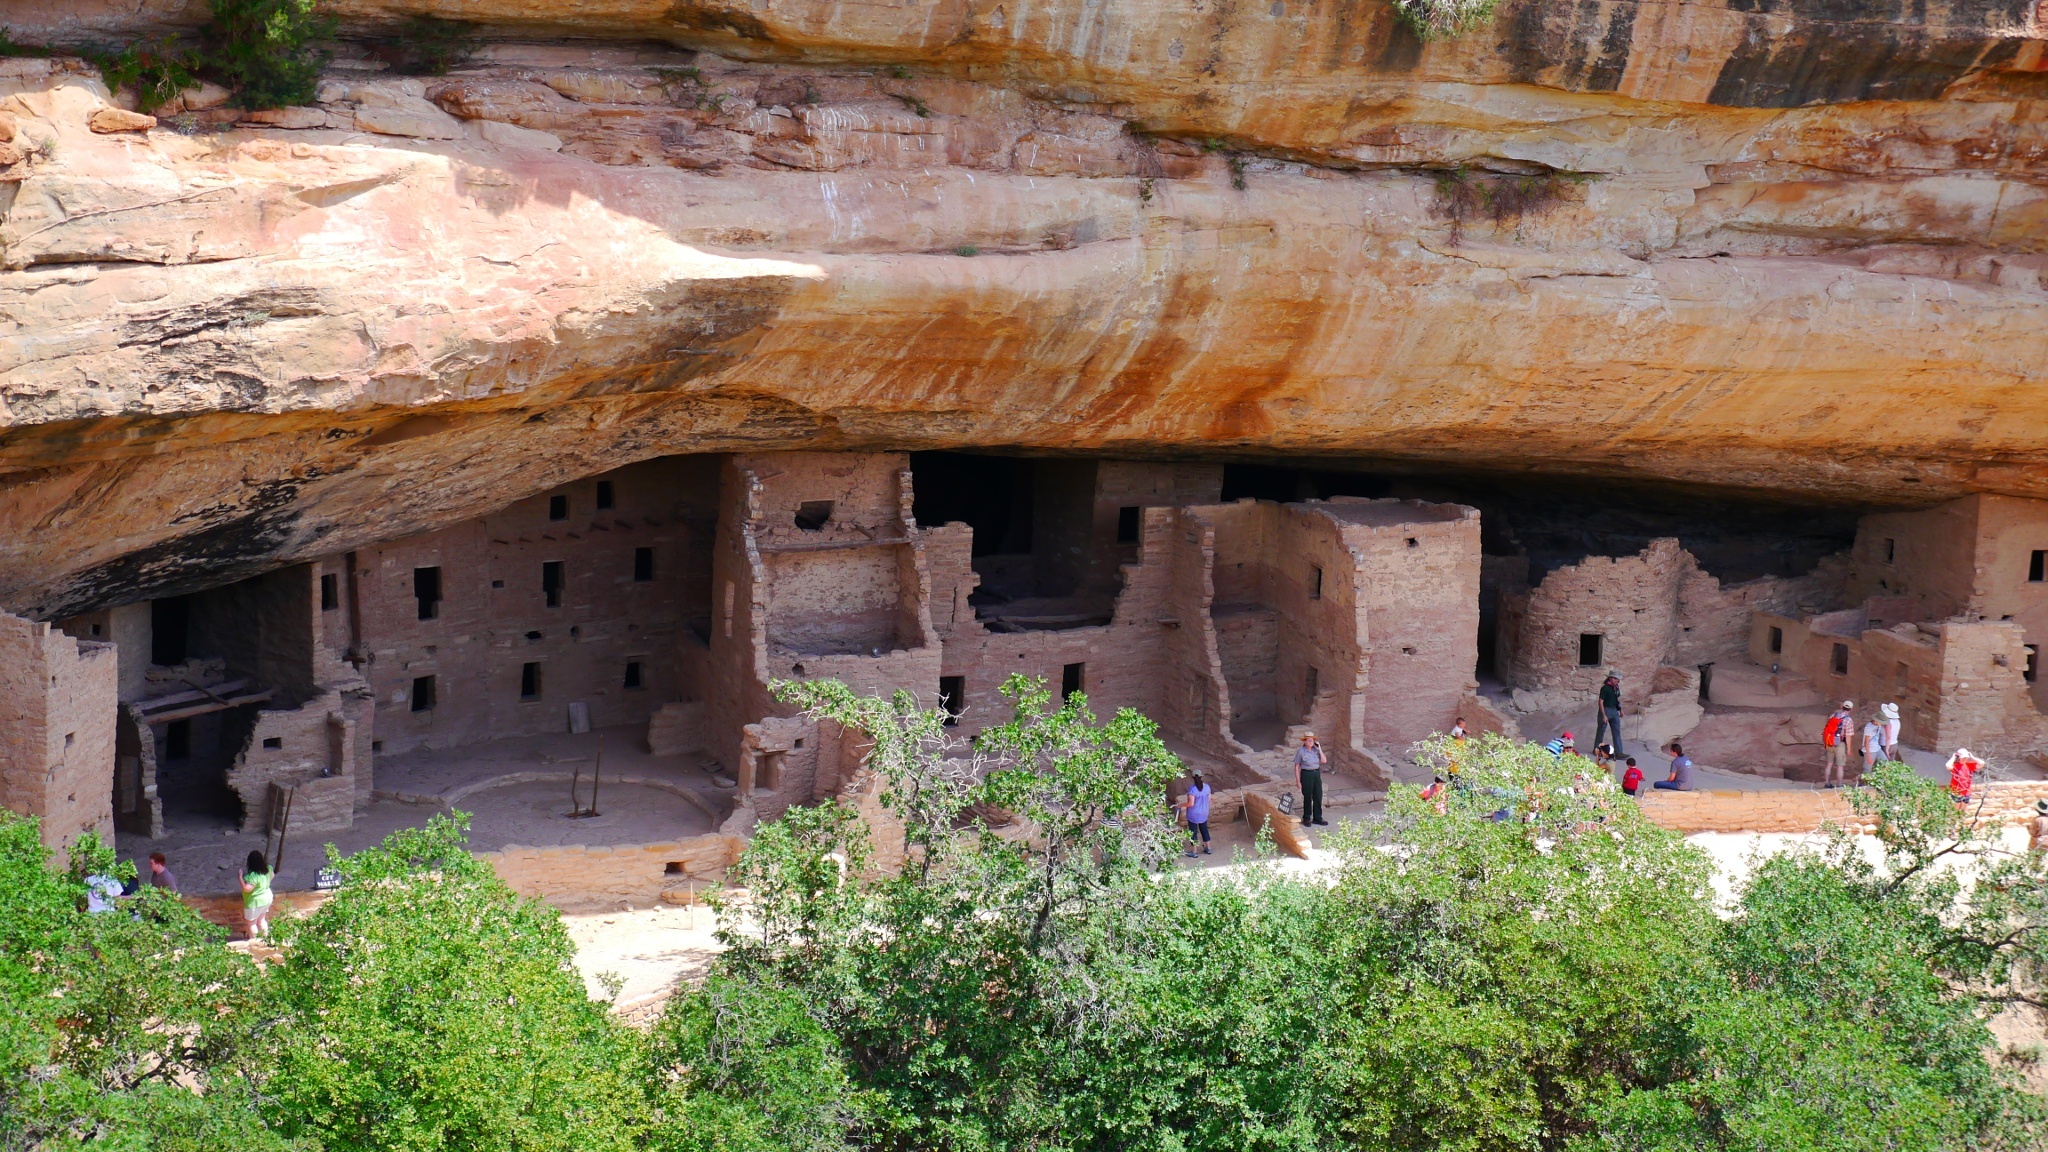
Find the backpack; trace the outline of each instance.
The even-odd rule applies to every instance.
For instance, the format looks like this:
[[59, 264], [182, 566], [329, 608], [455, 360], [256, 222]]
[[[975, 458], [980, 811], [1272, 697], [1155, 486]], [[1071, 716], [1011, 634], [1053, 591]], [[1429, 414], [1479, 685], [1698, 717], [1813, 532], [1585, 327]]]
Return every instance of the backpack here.
[[1831, 716], [1826, 723], [1822, 732], [1824, 746], [1831, 747], [1835, 746], [1839, 741], [1843, 722], [1840, 716]]

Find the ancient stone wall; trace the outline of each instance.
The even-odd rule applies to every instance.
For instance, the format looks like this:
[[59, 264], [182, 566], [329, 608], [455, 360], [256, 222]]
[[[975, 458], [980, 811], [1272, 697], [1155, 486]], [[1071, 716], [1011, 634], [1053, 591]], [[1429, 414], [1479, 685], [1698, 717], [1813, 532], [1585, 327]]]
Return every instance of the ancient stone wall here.
[[111, 643], [76, 640], [50, 625], [0, 613], [0, 804], [17, 813], [39, 818], [43, 843], [56, 848], [91, 830], [110, 840], [115, 830], [111, 791], [115, 771], [118, 674], [116, 650]]
[[1755, 613], [1766, 611], [1786, 615], [1812, 614], [1834, 609], [1842, 603], [1848, 564], [1846, 556], [1826, 559], [1814, 572], [1794, 577], [1769, 576], [1728, 586], [1702, 569], [1688, 553], [1682, 569], [1678, 592], [1677, 633], [1671, 662], [1687, 668], [1723, 660], [1739, 660], [1748, 657]]
[[1963, 611], [1974, 600], [1977, 577], [1978, 507], [1975, 500], [1966, 498], [1921, 511], [1868, 515], [1861, 519], [1851, 553], [1845, 593], [1849, 603], [1859, 603], [1871, 597], [1911, 597], [1919, 603], [1907, 619], [1934, 620]]
[[1467, 696], [1475, 690], [1480, 570], [1480, 519], [1478, 511], [1460, 506], [1409, 501], [1356, 502], [1340, 498], [1321, 508], [1323, 514], [1341, 521], [1345, 546], [1358, 557], [1359, 579], [1357, 595], [1365, 618], [1366, 680], [1358, 737], [1367, 744], [1405, 746], [1433, 732], [1447, 731]]
[[[281, 814], [276, 809], [277, 789], [323, 782], [306, 797], [323, 796], [321, 809], [301, 812], [294, 803], [291, 826], [311, 832], [351, 828], [355, 808], [368, 800], [373, 776], [370, 749], [376, 709], [368, 687], [359, 680], [328, 688], [297, 708], [259, 709], [225, 780], [243, 801], [243, 831], [257, 831], [273, 826]], [[334, 811], [330, 795], [337, 792], [350, 798], [346, 806]]]
[[[343, 563], [325, 563], [319, 574], [338, 576], [332, 607], [321, 609], [318, 583], [310, 584], [324, 647], [358, 638], [368, 657], [362, 672], [376, 692], [378, 740], [384, 752], [451, 746], [505, 736], [568, 730], [568, 704], [585, 703], [593, 726], [641, 723], [680, 686], [678, 632], [709, 613], [709, 519], [714, 506], [714, 460], [681, 458], [650, 462], [577, 482], [446, 530], [359, 549], [353, 592]], [[432, 677], [432, 707], [416, 707], [415, 684]], [[437, 590], [440, 598], [423, 609], [420, 592]], [[437, 571], [434, 585], [422, 585], [421, 570]], [[611, 507], [599, 507], [600, 484], [609, 494]], [[361, 610], [359, 623], [349, 622], [352, 603]]]
[[1977, 520], [1976, 578], [1971, 608], [1976, 614], [1989, 621], [2012, 620], [2025, 631], [2025, 644], [2032, 646], [2035, 675], [2027, 687], [2036, 710], [2048, 713], [2048, 665], [2039, 654], [2048, 648], [2048, 556], [2044, 556], [2042, 579], [2035, 579], [2034, 557], [2048, 552], [2048, 501], [1989, 495], [1976, 496]]
[[508, 846], [498, 851], [479, 854], [514, 891], [571, 912], [647, 906], [665, 898], [714, 887], [744, 849], [745, 841], [737, 836], [716, 832], [674, 841], [636, 845], [540, 847]]
[[1962, 745], [1981, 753], [2023, 756], [2048, 750], [2048, 720], [2037, 710], [2024, 677], [2027, 635], [2016, 621], [1951, 621], [1941, 623], [1938, 678], [1933, 694], [1940, 710], [1934, 750], [1941, 753]]
[[[1622, 671], [1625, 700], [1649, 684], [1656, 669], [1669, 662], [1674, 654], [1680, 583], [1688, 558], [1675, 539], [1661, 538], [1633, 558], [1594, 557], [1552, 572], [1532, 590], [1504, 592], [1501, 609], [1499, 666], [1509, 686], [1552, 702], [1582, 702], [1593, 698], [1609, 669]], [[1582, 636], [1599, 636], [1599, 660], [1582, 664]]]

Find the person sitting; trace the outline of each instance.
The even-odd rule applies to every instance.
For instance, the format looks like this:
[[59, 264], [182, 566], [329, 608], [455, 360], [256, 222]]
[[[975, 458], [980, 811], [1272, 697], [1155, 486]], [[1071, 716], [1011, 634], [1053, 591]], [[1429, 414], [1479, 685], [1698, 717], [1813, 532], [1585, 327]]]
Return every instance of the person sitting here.
[[1665, 780], [1653, 782], [1653, 788], [1660, 790], [1685, 791], [1693, 791], [1693, 762], [1684, 752], [1681, 745], [1675, 742], [1667, 747], [1672, 755], [1670, 774]]

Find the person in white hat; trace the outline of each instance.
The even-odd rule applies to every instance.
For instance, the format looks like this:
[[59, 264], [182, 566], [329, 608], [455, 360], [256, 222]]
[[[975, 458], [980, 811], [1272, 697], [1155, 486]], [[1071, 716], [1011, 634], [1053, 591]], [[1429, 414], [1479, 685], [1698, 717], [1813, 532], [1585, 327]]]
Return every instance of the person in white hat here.
[[1865, 721], [1861, 732], [1864, 763], [1862, 771], [1866, 773], [1886, 758], [1884, 741], [1885, 735], [1885, 728], [1879, 717], [1873, 716]]
[[1884, 734], [1884, 751], [1886, 759], [1897, 759], [1897, 749], [1900, 733], [1900, 707], [1894, 702], [1880, 705], [1880, 713], [1883, 719], [1882, 726]]
[[2036, 816], [2030, 822], [2030, 850], [2037, 852], [2048, 852], [2048, 799], [2038, 799], [2035, 803]]
[[1845, 700], [1824, 724], [1822, 735], [1825, 756], [1822, 789], [1842, 787], [1850, 745], [1854, 736], [1853, 701]]

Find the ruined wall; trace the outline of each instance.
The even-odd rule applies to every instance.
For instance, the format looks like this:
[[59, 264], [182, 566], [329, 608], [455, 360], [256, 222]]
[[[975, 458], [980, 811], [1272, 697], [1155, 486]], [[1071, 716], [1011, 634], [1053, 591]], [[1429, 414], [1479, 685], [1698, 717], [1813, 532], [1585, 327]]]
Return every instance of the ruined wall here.
[[1087, 586], [1104, 591], [1116, 590], [1121, 566], [1138, 560], [1138, 541], [1119, 541], [1118, 532], [1121, 511], [1126, 508], [1179, 507], [1217, 503], [1222, 496], [1223, 466], [1203, 463], [1161, 463], [1141, 461], [1104, 460], [1096, 463], [1091, 526], [1091, 542]]
[[1939, 716], [1935, 752], [1966, 746], [1981, 753], [2024, 755], [2048, 751], [2048, 721], [2035, 707], [2022, 674], [2027, 636], [2015, 621], [1947, 622], [1940, 625]]
[[1922, 511], [1866, 515], [1859, 522], [1846, 583], [1847, 601], [1856, 603], [1872, 597], [1912, 597], [1919, 603], [1910, 618], [1924, 620], [1939, 619], [1962, 611], [1973, 601], [1977, 576], [1978, 504], [1968, 497]]
[[[1656, 669], [1672, 659], [1678, 624], [1678, 594], [1686, 556], [1676, 539], [1660, 538], [1633, 558], [1590, 557], [1578, 564], [1553, 571], [1533, 590], [1504, 592], [1501, 608], [1501, 672], [1511, 687], [1560, 701], [1592, 700], [1609, 669], [1622, 671], [1625, 701], [1647, 687]], [[1580, 664], [1581, 634], [1601, 635], [1602, 658], [1595, 664]]]
[[[385, 752], [455, 745], [513, 735], [566, 731], [568, 703], [584, 702], [595, 726], [640, 723], [675, 692], [680, 678], [678, 632], [708, 613], [709, 522], [715, 496], [715, 460], [684, 457], [654, 461], [589, 478], [449, 529], [359, 549], [353, 598], [362, 613], [358, 630], [368, 659], [362, 672], [377, 693], [376, 737]], [[345, 580], [337, 584], [337, 607], [319, 611], [317, 579], [310, 584], [324, 647], [347, 642], [351, 596]], [[430, 619], [421, 619], [415, 571], [438, 567], [441, 597]], [[544, 584], [546, 563], [562, 564], [559, 603], [550, 607]], [[434, 677], [434, 707], [413, 709], [414, 680]], [[653, 550], [652, 579], [636, 580], [636, 551]], [[523, 695], [523, 666], [538, 663], [538, 694]], [[598, 508], [598, 484], [609, 485], [613, 507]], [[628, 663], [640, 665], [639, 686], [626, 686]], [[338, 558], [321, 566], [321, 573], [347, 575]], [[565, 519], [552, 519], [554, 497], [565, 498]]]
[[259, 709], [226, 777], [227, 785], [240, 796], [243, 807], [243, 832], [254, 832], [270, 827], [279, 817], [277, 788], [324, 782], [304, 793], [304, 799], [321, 805], [303, 807], [294, 798], [290, 827], [310, 832], [351, 828], [355, 809], [367, 801], [372, 779], [372, 757], [366, 755], [374, 726], [375, 705], [368, 686], [356, 681], [345, 687], [330, 687], [297, 708]]
[[1687, 668], [1718, 661], [1749, 658], [1753, 620], [1758, 611], [1790, 616], [1813, 614], [1834, 609], [1842, 604], [1849, 559], [1845, 556], [1826, 559], [1811, 573], [1795, 577], [1768, 576], [1728, 586], [1701, 568], [1688, 553], [1682, 567], [1678, 593], [1677, 618], [1678, 629], [1671, 662]]
[[1976, 586], [1971, 608], [1988, 621], [2012, 620], [2024, 629], [2025, 643], [2034, 647], [2036, 674], [2027, 689], [2036, 710], [2048, 712], [2048, 665], [2038, 653], [2048, 650], [2048, 580], [2031, 580], [2033, 554], [2048, 550], [2048, 501], [1986, 495], [1976, 498], [1977, 513]]
[[1359, 558], [1358, 594], [1365, 618], [1366, 686], [1358, 736], [1365, 743], [1405, 746], [1433, 732], [1447, 731], [1476, 683], [1480, 556], [1480, 514], [1469, 507], [1413, 501], [1355, 502], [1339, 498], [1326, 506], [1325, 514], [1343, 521], [1344, 542]]
[[13, 812], [40, 819], [43, 844], [57, 848], [89, 830], [111, 840], [114, 824], [111, 786], [115, 773], [118, 676], [116, 649], [109, 643], [76, 640], [50, 625], [0, 613], [0, 803]]

